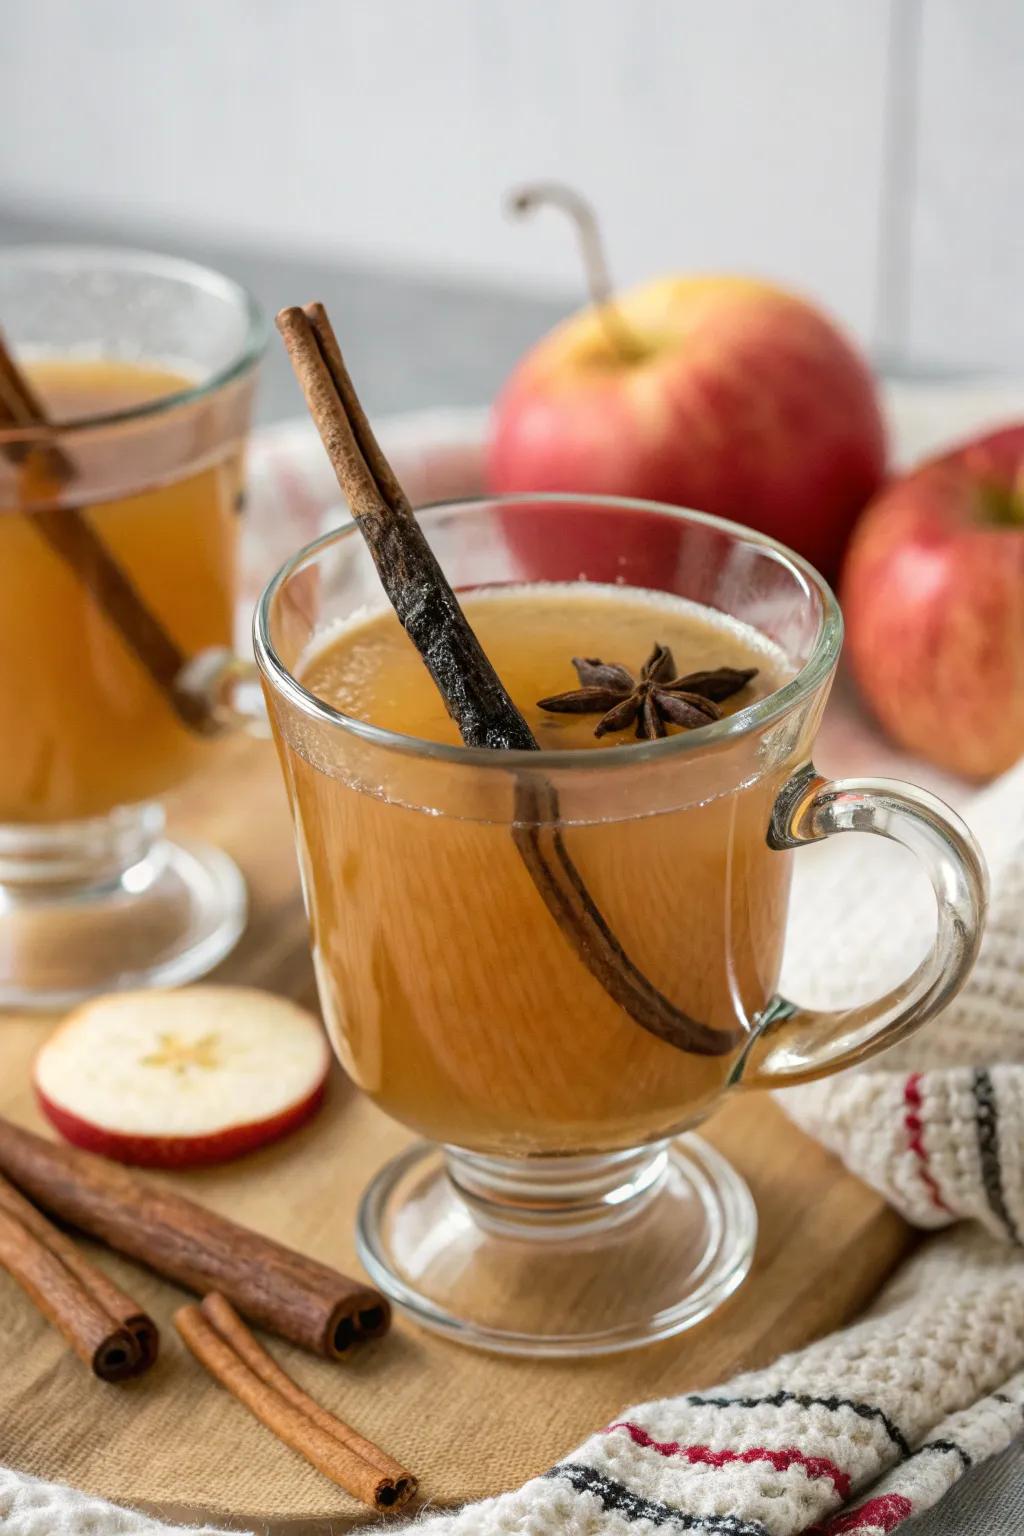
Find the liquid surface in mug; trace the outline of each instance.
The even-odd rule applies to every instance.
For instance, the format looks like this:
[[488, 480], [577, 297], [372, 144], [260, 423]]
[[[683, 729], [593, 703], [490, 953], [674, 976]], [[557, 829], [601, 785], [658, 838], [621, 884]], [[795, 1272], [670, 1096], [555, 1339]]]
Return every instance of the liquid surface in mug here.
[[[636, 741], [634, 726], [597, 738], [593, 732], [601, 714], [552, 713], [539, 708], [538, 701], [580, 687], [572, 657], [595, 658], [624, 665], [636, 678], [656, 642], [672, 650], [676, 676], [722, 667], [757, 668], [757, 674], [745, 688], [720, 703], [722, 714], [731, 714], [773, 691], [789, 674], [783, 655], [756, 631], [700, 606], [666, 594], [640, 593], [633, 589], [574, 583], [495, 588], [460, 600], [485, 651], [543, 750], [604, 748]], [[334, 638], [321, 638], [299, 671], [305, 687], [345, 714], [423, 740], [459, 745], [461, 738], [419, 656], [392, 613], [386, 611], [361, 622], [349, 622]]]
[[[192, 773], [210, 746], [181, 723], [167, 699], [97, 604], [80, 577], [34, 527], [31, 504], [41, 493], [13, 474], [0, 485], [0, 738], [7, 744], [0, 758], [0, 824], [43, 824], [101, 815], [116, 806], [157, 797]], [[152, 612], [187, 657], [209, 646], [231, 644], [237, 519], [241, 474], [239, 442], [203, 444], [203, 430], [178, 407], [144, 424], [122, 422], [60, 437], [61, 448], [81, 474], [49, 500], [74, 507], [87, 519]], [[52, 422], [62, 424], [130, 409], [192, 387], [193, 381], [163, 369], [121, 361], [82, 358], [28, 362], [25, 370]], [[160, 442], [165, 469], [155, 477], [152, 462], [155, 442]], [[180, 439], [179, 471], [167, 471]]]
[[[653, 814], [639, 814], [637, 797], [609, 795], [600, 817], [563, 826], [564, 843], [596, 904], [630, 959], [679, 1009], [732, 1039], [729, 1049], [713, 1056], [681, 1051], [636, 1024], [591, 975], [548, 910], [516, 848], [507, 822], [473, 814], [473, 767], [446, 769], [467, 775], [467, 814], [442, 814], [390, 800], [340, 755], [335, 763], [303, 747], [300, 731], [281, 741], [314, 937], [314, 952], [329, 1029], [349, 1075], [391, 1115], [435, 1139], [494, 1153], [550, 1153], [630, 1146], [697, 1121], [724, 1086], [751, 1021], [774, 992], [781, 956], [790, 862], [765, 842], [771, 806], [790, 768], [780, 763], [741, 787]], [[636, 675], [656, 642], [672, 649], [676, 675], [725, 666], [758, 668], [757, 677], [719, 707], [731, 714], [774, 690], [791, 674], [783, 655], [756, 631], [681, 599], [636, 590], [573, 584], [498, 589], [462, 596], [463, 606], [487, 653], [544, 749], [592, 748], [629, 758], [634, 729], [594, 738], [598, 715], [550, 714], [536, 701], [578, 686], [570, 659], [576, 654], [622, 664]], [[317, 638], [296, 672], [307, 689], [345, 714], [428, 741], [458, 743], [459, 736], [417, 654], [392, 613], [375, 613]]]

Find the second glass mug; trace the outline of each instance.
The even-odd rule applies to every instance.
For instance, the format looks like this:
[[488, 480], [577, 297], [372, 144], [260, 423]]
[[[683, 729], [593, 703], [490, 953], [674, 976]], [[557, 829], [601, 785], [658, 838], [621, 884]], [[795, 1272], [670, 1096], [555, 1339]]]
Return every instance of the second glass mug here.
[[244, 927], [247, 900], [241, 874], [222, 850], [165, 839], [162, 797], [207, 763], [211, 736], [232, 723], [229, 693], [238, 669], [231, 656], [243, 453], [265, 324], [254, 301], [236, 283], [189, 262], [116, 248], [22, 246], [0, 252], [0, 327], [13, 352], [59, 419], [53, 429], [21, 418], [0, 396], [0, 1006], [56, 1008], [112, 987], [182, 983], [206, 972], [231, 949]]
[[[830, 589], [804, 561], [763, 536], [697, 513], [611, 499], [526, 496], [431, 507], [417, 514], [444, 570], [460, 592], [512, 583], [587, 580], [666, 591], [730, 615], [766, 635], [786, 656], [793, 676], [773, 693], [712, 726], [623, 750], [501, 753], [423, 742], [344, 716], [302, 687], [302, 664], [324, 635], [382, 602], [377, 573], [352, 522], [299, 552], [268, 585], [255, 616], [255, 647], [291, 805], [320, 995], [331, 1040], [352, 1080], [395, 1120], [427, 1137], [382, 1169], [366, 1192], [358, 1219], [359, 1254], [374, 1281], [423, 1324], [469, 1343], [513, 1353], [571, 1355], [605, 1352], [668, 1336], [702, 1319], [740, 1283], [751, 1263], [757, 1219], [743, 1180], [691, 1131], [733, 1087], [790, 1085], [855, 1064], [915, 1030], [954, 994], [970, 971], [984, 919], [985, 875], [979, 852], [961, 821], [930, 793], [880, 780], [825, 781], [812, 769], [812, 746], [841, 648], [842, 622]], [[923, 863], [936, 895], [937, 933], [930, 954], [904, 983], [882, 999], [837, 1013], [815, 1013], [777, 996], [793, 849], [848, 830], [873, 832], [908, 846]], [[626, 991], [608, 984], [587, 937], [563, 919], [566, 855], [624, 971]], [[667, 1040], [643, 1001], [654, 994], [683, 1027], [682, 1037]], [[556, 803], [557, 826], [523, 807]]]

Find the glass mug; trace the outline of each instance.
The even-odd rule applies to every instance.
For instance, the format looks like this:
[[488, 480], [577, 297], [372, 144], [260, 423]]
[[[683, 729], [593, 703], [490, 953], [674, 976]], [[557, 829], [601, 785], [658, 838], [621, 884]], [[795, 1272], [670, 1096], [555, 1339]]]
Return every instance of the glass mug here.
[[[804, 561], [763, 536], [697, 513], [608, 499], [529, 496], [430, 507], [417, 515], [453, 586], [462, 592], [509, 583], [587, 579], [664, 590], [732, 615], [770, 638], [790, 662], [792, 678], [760, 701], [702, 730], [612, 751], [489, 752], [416, 740], [344, 716], [307, 691], [298, 676], [316, 638], [384, 601], [368, 551], [352, 522], [304, 549], [268, 585], [255, 616], [255, 647], [291, 805], [320, 995], [331, 1040], [350, 1077], [388, 1114], [425, 1137], [377, 1174], [363, 1200], [357, 1229], [361, 1257], [372, 1279], [422, 1323], [465, 1341], [510, 1352], [574, 1355], [613, 1350], [670, 1335], [701, 1319], [740, 1283], [751, 1263], [757, 1220], [744, 1182], [713, 1149], [688, 1132], [735, 1086], [785, 1086], [853, 1065], [916, 1029], [959, 989], [977, 952], [985, 898], [984, 866], [968, 832], [953, 813], [925, 791], [873, 779], [824, 782], [811, 767], [812, 746], [841, 647], [841, 616], [828, 586]], [[874, 1003], [833, 1014], [807, 1011], [777, 996], [793, 849], [850, 829], [878, 833], [914, 850], [935, 887], [938, 925], [932, 953], [903, 985]], [[523, 838], [555, 861], [566, 851], [633, 978], [638, 974], [714, 1044], [668, 1041], [606, 986], [529, 873]], [[549, 807], [557, 796], [557, 825], [524, 819], [524, 806]]]
[[217, 731], [216, 690], [230, 672], [244, 450], [256, 371], [267, 329], [252, 298], [230, 280], [187, 262], [127, 250], [61, 247], [12, 247], [0, 253], [0, 331], [58, 427], [47, 429], [0, 408], [0, 831], [0, 1005], [57, 1007], [114, 986], [184, 983], [210, 968], [234, 945], [244, 925], [246, 901], [242, 877], [227, 856], [214, 848], [165, 840], [161, 797], [203, 767]]

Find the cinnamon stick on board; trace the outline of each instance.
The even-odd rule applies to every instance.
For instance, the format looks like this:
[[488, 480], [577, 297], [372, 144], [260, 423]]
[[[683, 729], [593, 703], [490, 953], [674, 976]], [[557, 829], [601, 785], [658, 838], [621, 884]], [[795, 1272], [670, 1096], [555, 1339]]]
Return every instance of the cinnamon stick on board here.
[[128, 1330], [138, 1345], [138, 1360], [134, 1374], [140, 1374], [155, 1363], [159, 1350], [159, 1332], [152, 1318], [103, 1271], [91, 1262], [73, 1240], [57, 1228], [0, 1174], [0, 1210], [20, 1223], [41, 1244], [55, 1256], [114, 1323]]
[[[185, 725], [203, 734], [219, 729], [203, 695], [184, 686], [183, 675], [189, 659], [150, 608], [92, 524], [85, 510], [71, 506], [37, 505], [25, 510], [30, 524], [53, 551], [69, 567]], [[28, 500], [49, 501], [75, 473], [74, 464], [56, 442], [41, 441], [38, 446], [21, 442], [6, 445], [7, 458], [19, 465]], [[42, 402], [15, 361], [0, 332], [0, 427], [30, 428], [49, 425]]]
[[189, 1305], [178, 1310], [173, 1318], [183, 1341], [204, 1367], [285, 1444], [297, 1451], [334, 1482], [377, 1510], [402, 1507], [416, 1491], [417, 1479], [393, 1459], [309, 1397], [260, 1345], [222, 1295], [213, 1293], [205, 1297], [200, 1307]]
[[[417, 521], [408, 500], [374, 436], [354, 388], [323, 304], [283, 309], [276, 319], [311, 414], [392, 607], [418, 650], [467, 746], [535, 752], [536, 740], [484, 652]], [[636, 1023], [679, 1049], [706, 1055], [722, 1055], [734, 1048], [738, 1035], [694, 1020], [657, 989], [628, 956], [593, 899], [571, 857], [560, 827], [557, 792], [551, 783], [529, 769], [519, 769], [516, 776], [514, 842], [543, 901], [591, 975]]]
[[102, 1381], [117, 1382], [139, 1373], [140, 1347], [133, 1335], [109, 1316], [49, 1248], [5, 1208], [0, 1208], [0, 1264], [30, 1297], [41, 1312], [61, 1333], [78, 1356]]
[[390, 1307], [379, 1291], [213, 1212], [164, 1186], [139, 1179], [126, 1169], [87, 1152], [49, 1141], [0, 1117], [0, 1170], [40, 1207], [197, 1293], [219, 1289], [248, 1320], [313, 1352], [337, 1359], [353, 1344], [385, 1334], [390, 1322]]

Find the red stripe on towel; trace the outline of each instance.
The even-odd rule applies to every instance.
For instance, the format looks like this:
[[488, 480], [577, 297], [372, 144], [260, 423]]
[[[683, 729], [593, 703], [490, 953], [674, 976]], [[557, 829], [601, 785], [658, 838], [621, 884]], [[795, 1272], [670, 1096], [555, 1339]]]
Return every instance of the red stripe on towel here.
[[928, 1153], [923, 1141], [923, 1123], [920, 1117], [922, 1098], [920, 1087], [921, 1073], [913, 1073], [907, 1078], [904, 1088], [904, 1101], [905, 1107], [904, 1124], [907, 1132], [909, 1149], [917, 1158], [920, 1177], [936, 1207], [949, 1215], [955, 1214], [946, 1203], [930, 1166]]
[[869, 1500], [859, 1508], [840, 1516], [825, 1528], [825, 1536], [855, 1536], [858, 1532], [878, 1530], [888, 1533], [892, 1531], [912, 1514], [913, 1507], [909, 1499], [897, 1493], [889, 1493]]
[[685, 1445], [678, 1442], [660, 1442], [655, 1440], [640, 1426], [628, 1421], [621, 1421], [608, 1426], [605, 1433], [621, 1429], [628, 1433], [634, 1444], [651, 1449], [663, 1456], [682, 1456], [692, 1464], [716, 1467], [738, 1462], [744, 1463], [767, 1462], [780, 1472], [793, 1465], [800, 1465], [811, 1478], [828, 1478], [841, 1498], [846, 1498], [850, 1490], [850, 1476], [827, 1458], [807, 1455], [794, 1448], [773, 1449], [762, 1447], [755, 1447], [740, 1451], [725, 1449], [716, 1451], [705, 1445]]

